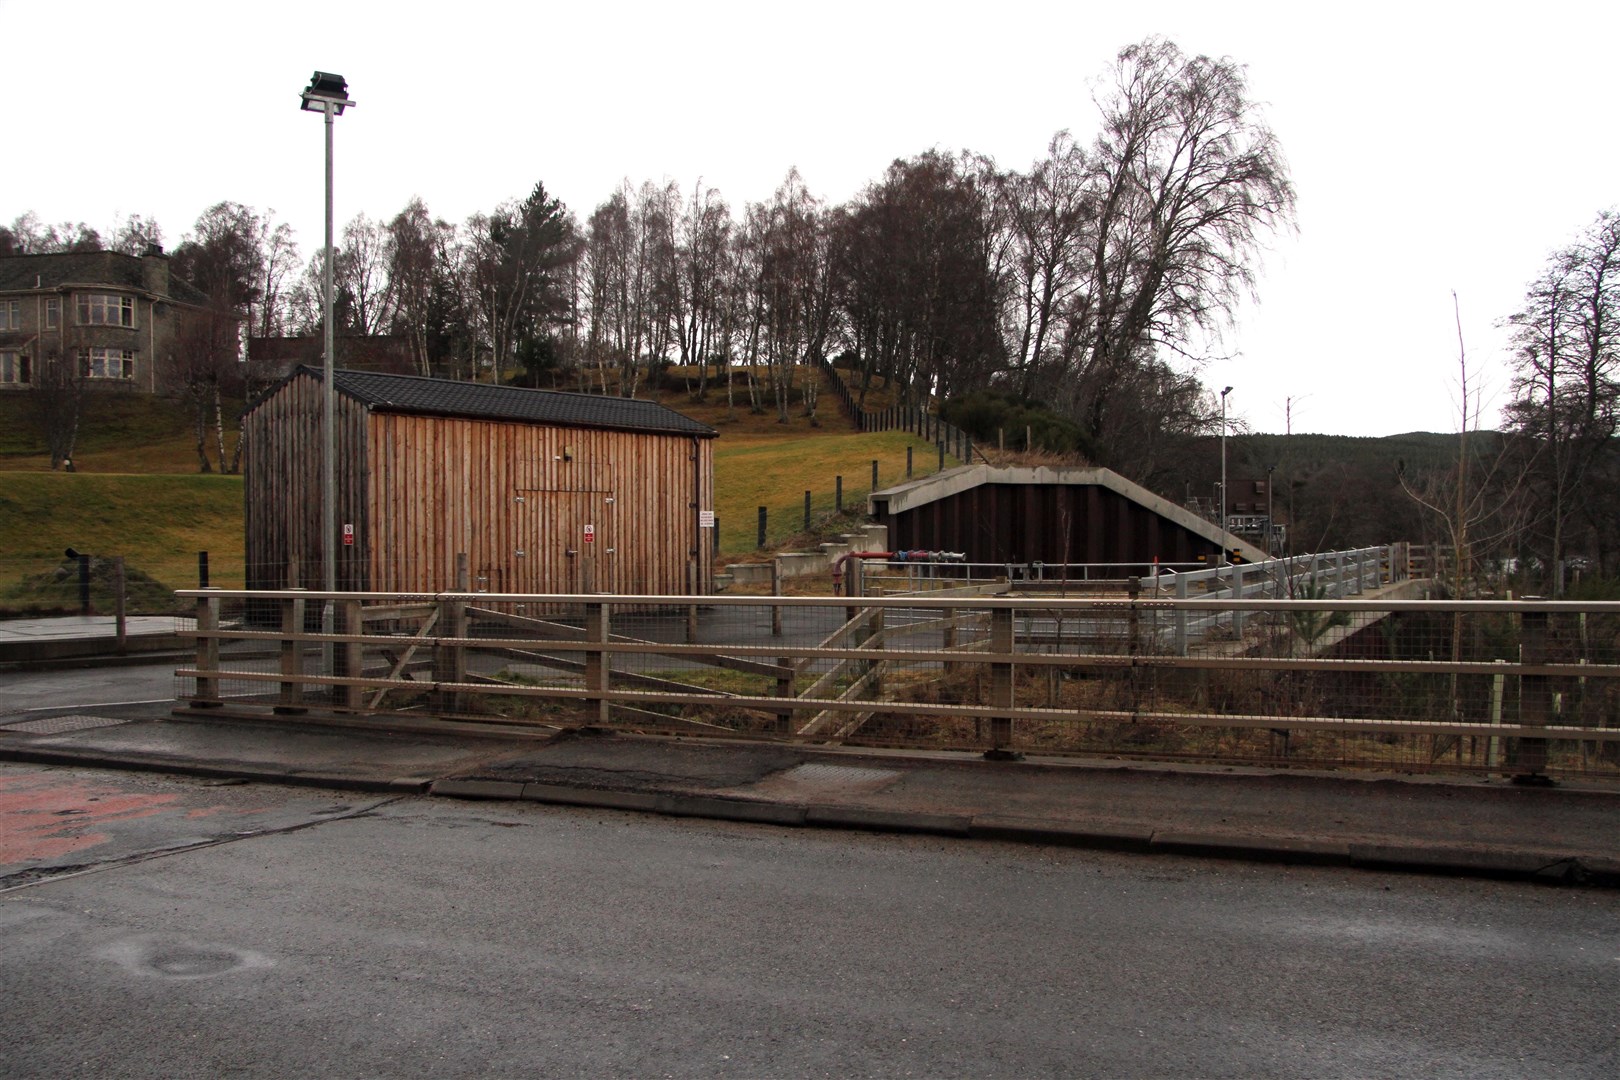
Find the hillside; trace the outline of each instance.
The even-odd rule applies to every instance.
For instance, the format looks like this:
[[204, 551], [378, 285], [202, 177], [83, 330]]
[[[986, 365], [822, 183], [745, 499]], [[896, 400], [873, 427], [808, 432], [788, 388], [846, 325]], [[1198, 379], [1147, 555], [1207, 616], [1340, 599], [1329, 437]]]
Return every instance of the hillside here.
[[[185, 402], [134, 395], [95, 395], [86, 408], [73, 474], [52, 472], [19, 395], [0, 395], [0, 574], [0, 603], [13, 582], [57, 565], [64, 547], [119, 555], [173, 588], [196, 584], [196, 552], [209, 550], [214, 584], [237, 585], [242, 581], [241, 482], [239, 476], [200, 475], [193, 417]], [[882, 487], [905, 479], [906, 450], [912, 448], [915, 477], [937, 469], [935, 448], [900, 431], [866, 435], [854, 432], [830, 395], [823, 393], [819, 419], [811, 420], [797, 401], [786, 423], [778, 423], [774, 410], [752, 413], [742, 385], [729, 405], [724, 385], [711, 384], [705, 401], [695, 399], [695, 379], [676, 368], [655, 395], [659, 401], [720, 431], [715, 455], [719, 557], [723, 562], [757, 558], [758, 507], [767, 510], [767, 549], [812, 545], [822, 534], [846, 529], [863, 511], [875, 459]], [[1293, 522], [1295, 545], [1304, 550], [1422, 537], [1424, 522], [1396, 479], [1400, 467], [1413, 474], [1450, 467], [1458, 448], [1455, 434], [1409, 433], [1380, 439], [1317, 435], [1232, 435], [1227, 441], [1228, 479], [1263, 478], [1274, 465], [1277, 517]], [[1171, 498], [1208, 491], [1219, 481], [1219, 439], [1204, 439], [1188, 444]], [[841, 476], [846, 519], [834, 519], [834, 490]], [[811, 535], [804, 535], [804, 492], [811, 493]], [[1474, 448], [1488, 451], [1498, 436], [1484, 432]], [[208, 453], [217, 470], [218, 446], [210, 430]], [[226, 454], [235, 453], [235, 430], [227, 427]]]
[[[192, 421], [183, 402], [120, 394], [96, 396], [87, 406], [72, 474], [51, 470], [18, 394], [0, 398], [0, 607], [27, 607], [16, 583], [56, 569], [67, 546], [101, 555], [124, 555], [129, 564], [173, 588], [195, 586], [198, 551], [209, 551], [212, 584], [239, 587], [243, 580], [242, 491], [240, 476], [200, 475]], [[914, 450], [914, 476], [924, 476], [938, 468], [934, 448], [902, 432], [863, 435], [853, 431], [830, 396], [822, 398], [823, 416], [812, 421], [797, 403], [785, 425], [772, 412], [752, 413], [740, 387], [735, 405], [728, 405], [724, 386], [711, 388], [707, 401], [696, 401], [677, 373], [657, 399], [721, 432], [716, 447], [716, 511], [721, 559], [733, 561], [755, 557], [759, 507], [766, 506], [770, 547], [813, 543], [818, 536], [803, 536], [805, 491], [812, 493], [812, 533], [841, 530], [856, 518], [834, 520], [835, 487], [842, 476], [845, 509], [855, 516], [863, 513], [875, 459], [882, 487], [904, 480], [907, 447]], [[235, 430], [227, 428], [227, 456], [235, 450]], [[217, 469], [214, 434], [210, 431], [209, 454]]]

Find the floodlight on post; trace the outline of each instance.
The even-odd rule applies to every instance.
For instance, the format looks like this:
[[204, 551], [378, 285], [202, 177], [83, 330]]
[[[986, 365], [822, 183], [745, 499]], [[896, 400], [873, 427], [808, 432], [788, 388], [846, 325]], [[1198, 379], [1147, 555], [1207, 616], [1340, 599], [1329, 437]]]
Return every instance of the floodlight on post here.
[[356, 104], [347, 98], [347, 82], [342, 76], [331, 73], [315, 71], [310, 83], [301, 94], [303, 110], [324, 113], [330, 107], [334, 109], [337, 115], [341, 115], [346, 107]]
[[1221, 407], [1221, 435], [1220, 439], [1221, 473], [1219, 501], [1219, 522], [1222, 533], [1222, 550], [1225, 551], [1228, 520], [1226, 447], [1227, 425], [1227, 397], [1234, 387], [1228, 385], [1220, 391]]
[[[322, 415], [322, 534], [323, 588], [328, 593], [336, 591], [336, 476], [334, 363], [335, 337], [333, 321], [333, 118], [356, 103], [347, 97], [348, 87], [343, 76], [315, 70], [308, 86], [301, 93], [301, 110], [323, 114], [325, 118], [325, 225], [323, 259], [323, 323], [324, 329]], [[334, 633], [334, 601], [328, 596], [322, 607], [322, 634]], [[323, 665], [328, 674], [332, 673], [335, 653], [329, 641], [323, 648]]]

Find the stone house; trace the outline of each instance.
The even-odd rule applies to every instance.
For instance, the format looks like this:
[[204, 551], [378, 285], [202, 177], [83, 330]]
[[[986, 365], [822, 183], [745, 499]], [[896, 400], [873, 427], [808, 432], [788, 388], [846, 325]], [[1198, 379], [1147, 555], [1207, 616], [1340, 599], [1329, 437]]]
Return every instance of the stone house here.
[[188, 283], [171, 276], [168, 258], [155, 246], [142, 256], [102, 251], [0, 256], [0, 392], [37, 388], [53, 364], [69, 362], [86, 385], [158, 394], [174, 389], [178, 358], [192, 327], [206, 317], [207, 296]]

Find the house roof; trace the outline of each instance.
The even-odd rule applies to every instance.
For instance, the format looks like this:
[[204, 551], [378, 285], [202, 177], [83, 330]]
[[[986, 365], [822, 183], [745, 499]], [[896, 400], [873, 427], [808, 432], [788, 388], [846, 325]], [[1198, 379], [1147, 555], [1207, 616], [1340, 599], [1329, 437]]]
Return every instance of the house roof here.
[[[144, 293], [148, 291], [143, 257], [108, 251], [91, 251], [19, 255], [0, 257], [0, 293], [58, 288], [65, 285], [101, 285]], [[201, 307], [207, 303], [206, 295], [186, 281], [164, 274], [168, 281], [166, 299]], [[156, 255], [148, 257], [162, 259], [166, 265], [167, 256]]]
[[[716, 438], [718, 431], [655, 402], [642, 400], [365, 371], [339, 370], [334, 373], [335, 389], [375, 411], [609, 429]], [[304, 373], [321, 380], [321, 370], [301, 365], [291, 377]]]

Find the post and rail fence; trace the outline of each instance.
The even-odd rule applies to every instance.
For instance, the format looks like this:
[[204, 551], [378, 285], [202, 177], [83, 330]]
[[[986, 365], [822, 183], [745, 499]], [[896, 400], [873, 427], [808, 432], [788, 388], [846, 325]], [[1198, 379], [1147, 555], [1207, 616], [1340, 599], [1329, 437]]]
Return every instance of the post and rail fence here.
[[195, 607], [195, 661], [177, 671], [178, 695], [190, 708], [275, 713], [411, 714], [523, 728], [577, 726], [792, 742], [1409, 771], [1461, 771], [1519, 778], [1620, 775], [1620, 602], [1392, 600], [1392, 582], [1405, 568], [1384, 549], [1377, 559], [1336, 553], [1334, 597], [1321, 562], [1309, 596], [1262, 595], [1255, 567], [1231, 581], [1196, 577], [1224, 568], [1129, 578], [1123, 591], [1057, 595], [1030, 582], [926, 588], [893, 595], [886, 561], [858, 571], [851, 595], [798, 597], [351, 593], [334, 593], [339, 619], [331, 635], [310, 630], [309, 613], [329, 598], [320, 591], [185, 590], [181, 595]]
[[[976, 450], [971, 436], [928, 410], [919, 407], [894, 405], [878, 410], [866, 410], [850, 390], [835, 366], [823, 358], [818, 365], [826, 378], [829, 389], [845, 414], [860, 432], [904, 430], [934, 445], [940, 456], [939, 468], [945, 468], [944, 459], [947, 455], [964, 464], [972, 463]], [[980, 451], [979, 460], [987, 460]]]

